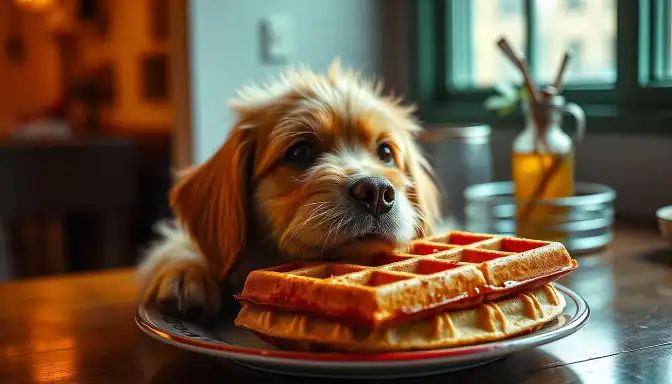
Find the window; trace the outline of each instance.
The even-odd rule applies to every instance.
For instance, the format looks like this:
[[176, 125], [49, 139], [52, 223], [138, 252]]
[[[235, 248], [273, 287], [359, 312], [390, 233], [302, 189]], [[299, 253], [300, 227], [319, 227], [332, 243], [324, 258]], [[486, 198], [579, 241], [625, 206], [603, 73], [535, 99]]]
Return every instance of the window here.
[[[581, 72], [585, 66], [583, 62], [585, 59], [583, 55], [584, 54], [583, 49], [584, 44], [581, 38], [577, 38], [572, 40], [567, 44], [568, 50], [573, 56], [574, 67], [573, 69], [577, 72]], [[601, 56], [601, 61], [605, 62], [609, 62], [614, 58], [610, 58], [608, 50], [605, 50]]]
[[[506, 1], [509, 12], [521, 16], [516, 18], [504, 17], [499, 13], [492, 11], [491, 0], [476, 0], [464, 1], [455, 0], [447, 2], [449, 6], [451, 34], [452, 69], [448, 74], [449, 85], [463, 89], [489, 87], [500, 81], [522, 81], [520, 74], [496, 47], [496, 41], [503, 36], [519, 51], [526, 52], [535, 77], [545, 83], [551, 82], [566, 50], [574, 51], [574, 56], [567, 75], [566, 81], [609, 85], [615, 82], [616, 61], [609, 53], [613, 50], [607, 45], [616, 39], [616, 14], [614, 10], [604, 10], [600, 7], [594, 7], [567, 17], [557, 9], [561, 3], [544, 0], [512, 0]], [[587, 45], [591, 54], [586, 56], [584, 50]], [[527, 46], [528, 37], [532, 44]]]
[[565, 5], [567, 10], [575, 11], [577, 10], [581, 10], [583, 6], [583, 0], [565, 0]]
[[521, 6], [522, 4], [522, 0], [499, 0], [499, 10], [500, 14], [507, 16], [519, 16], [521, 17], [525, 15]]
[[[517, 80], [520, 76], [498, 51], [492, 48], [496, 39], [502, 34], [506, 32], [513, 44], [520, 46], [525, 42], [525, 23], [524, 0], [510, 0], [502, 2], [507, 4], [508, 14], [504, 17], [492, 7], [492, 0], [470, 0], [456, 2], [452, 10], [452, 19], [462, 21], [453, 23], [452, 40], [450, 44], [454, 53], [452, 61], [452, 70], [449, 74], [449, 82], [456, 88], [488, 87], [493, 85], [496, 80]], [[481, 44], [477, 42], [493, 42], [490, 44]], [[519, 15], [513, 19], [511, 15]]]
[[417, 58], [415, 90], [421, 116], [426, 121], [458, 117], [467, 114], [482, 116], [484, 112], [483, 103], [502, 83], [522, 88], [522, 77], [495, 44], [500, 37], [505, 37], [515, 50], [527, 59], [533, 77], [539, 86], [552, 83], [566, 51], [572, 52], [572, 58], [565, 76], [563, 95], [568, 99], [588, 107], [599, 106], [615, 111], [649, 108], [672, 108], [672, 0], [592, 0], [570, 1], [526, 0], [501, 0], [498, 7], [492, 7], [492, 0], [417, 0], [413, 2], [417, 45], [412, 57]]
[[656, 15], [658, 27], [654, 33], [654, 38], [657, 37], [654, 48], [659, 50], [657, 59], [655, 65], [655, 77], [659, 80], [667, 80], [672, 79], [672, 6], [669, 4], [672, 0], [667, 0], [668, 6], [666, 10]]

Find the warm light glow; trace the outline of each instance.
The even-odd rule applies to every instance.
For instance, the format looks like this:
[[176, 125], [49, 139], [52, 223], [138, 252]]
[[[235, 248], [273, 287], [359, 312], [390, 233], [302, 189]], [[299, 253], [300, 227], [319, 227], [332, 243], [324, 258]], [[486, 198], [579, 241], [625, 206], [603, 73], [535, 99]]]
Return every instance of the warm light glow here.
[[53, 0], [15, 0], [15, 3], [18, 8], [22, 10], [31, 11], [35, 12], [44, 11], [50, 8], [53, 4]]
[[78, 303], [78, 292], [62, 286], [53, 286], [48, 293], [42, 293], [40, 300], [35, 300], [25, 313], [20, 347], [20, 352], [27, 357], [27, 367], [31, 382], [40, 383], [64, 382], [68, 383], [75, 382], [78, 375], [78, 365], [82, 358], [78, 355], [77, 334], [76, 322], [72, 315], [72, 311], [62, 308], [55, 304], [60, 302], [69, 303]]

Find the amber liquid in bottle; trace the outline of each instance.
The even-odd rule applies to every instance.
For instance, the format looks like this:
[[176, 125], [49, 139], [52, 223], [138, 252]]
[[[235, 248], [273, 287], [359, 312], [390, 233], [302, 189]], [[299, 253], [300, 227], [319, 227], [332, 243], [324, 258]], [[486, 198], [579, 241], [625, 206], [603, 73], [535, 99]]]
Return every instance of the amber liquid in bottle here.
[[[554, 161], [564, 155], [549, 153], [514, 153], [512, 156], [513, 180], [515, 187], [514, 195], [517, 200], [530, 201], [542, 180], [551, 167]], [[524, 226], [521, 220], [526, 205], [519, 205], [516, 212], [516, 221], [519, 225], [518, 236], [535, 239], [561, 241], [564, 239], [564, 233], [560, 231], [552, 231], [541, 229], [540, 227], [562, 222], [562, 215], [566, 214], [566, 209], [559, 207], [549, 207], [541, 205], [533, 206], [529, 212]], [[574, 195], [574, 157], [572, 153], [568, 153], [560, 167], [549, 181], [544, 191], [540, 196], [540, 201], [557, 198], [570, 197]]]
[[[547, 95], [540, 100], [544, 102], [535, 106], [535, 120], [530, 113], [531, 109], [528, 104], [522, 103], [526, 118], [526, 126], [514, 140], [512, 148], [512, 178], [514, 186], [514, 196], [518, 202], [516, 206], [516, 232], [518, 236], [541, 240], [565, 242], [569, 236], [569, 230], [562, 228], [564, 223], [570, 222], [572, 210], [568, 205], [564, 207], [548, 201], [575, 196], [575, 165], [574, 138], [569, 136], [563, 129], [563, 114], [567, 113], [573, 116], [576, 124], [574, 137], [581, 139], [585, 131], [585, 117], [581, 108], [573, 103], [566, 103], [564, 97]], [[537, 124], [544, 124], [544, 129], [538, 129]], [[544, 186], [540, 195], [536, 195], [542, 185]], [[538, 197], [537, 204], [532, 200]]]
[[[528, 124], [527, 128], [515, 139], [512, 151], [512, 179], [514, 186], [514, 198], [524, 203], [516, 205], [516, 224], [518, 236], [527, 238], [552, 241], [562, 241], [566, 239], [566, 234], [562, 231], [553, 228], [566, 221], [565, 217], [568, 212], [567, 208], [542, 205], [544, 201], [559, 198], [570, 197], [574, 195], [574, 155], [571, 144], [571, 138], [564, 133], [558, 126], [551, 126], [546, 132], [545, 141], [546, 145], [542, 146], [538, 144], [539, 140], [532, 124]], [[538, 196], [540, 204], [529, 206], [529, 203], [554, 163], [560, 159], [564, 159], [559, 167], [554, 172], [542, 194]]]

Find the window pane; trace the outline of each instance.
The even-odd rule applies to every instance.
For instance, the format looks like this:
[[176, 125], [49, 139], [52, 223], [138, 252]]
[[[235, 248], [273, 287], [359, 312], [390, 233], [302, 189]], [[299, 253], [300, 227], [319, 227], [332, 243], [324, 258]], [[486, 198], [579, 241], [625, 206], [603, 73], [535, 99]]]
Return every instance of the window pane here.
[[655, 22], [658, 24], [654, 30], [658, 34], [662, 34], [662, 36], [654, 36], [654, 39], [661, 43], [656, 45], [658, 52], [653, 52], [656, 56], [656, 72], [655, 74], [658, 79], [668, 80], [672, 78], [672, 0], [663, 1], [663, 12], [657, 17]]
[[560, 66], [562, 58], [566, 50], [571, 50], [573, 57], [565, 75], [565, 84], [613, 84], [616, 79], [616, 9], [614, 0], [564, 0], [560, 1], [534, 0], [536, 28], [535, 43], [533, 47], [535, 77], [539, 83], [549, 84], [553, 82]]
[[453, 17], [449, 23], [452, 52], [449, 52], [452, 68], [449, 74], [448, 79], [451, 88], [485, 88], [492, 87], [496, 82], [507, 81], [519, 83], [522, 79], [519, 73], [504, 56], [496, 44], [497, 40], [504, 35], [515, 50], [522, 54], [525, 49], [525, 13], [523, 0], [457, 0], [449, 2]]
[[644, 75], [650, 78], [646, 80], [664, 80], [669, 86], [669, 80], [672, 80], [672, 0], [656, 1], [650, 9], [653, 17], [651, 19], [652, 24], [646, 23], [642, 28], [651, 30], [651, 38], [652, 48], [650, 60], [652, 60], [651, 67], [652, 73]]

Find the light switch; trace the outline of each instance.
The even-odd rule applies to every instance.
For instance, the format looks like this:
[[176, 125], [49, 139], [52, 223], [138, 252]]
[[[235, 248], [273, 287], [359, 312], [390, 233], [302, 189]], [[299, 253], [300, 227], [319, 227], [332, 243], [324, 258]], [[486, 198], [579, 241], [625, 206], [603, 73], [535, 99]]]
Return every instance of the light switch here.
[[291, 20], [286, 15], [275, 15], [267, 17], [263, 20], [262, 37], [262, 44], [265, 61], [273, 63], [279, 63], [287, 61], [293, 53], [293, 32]]

